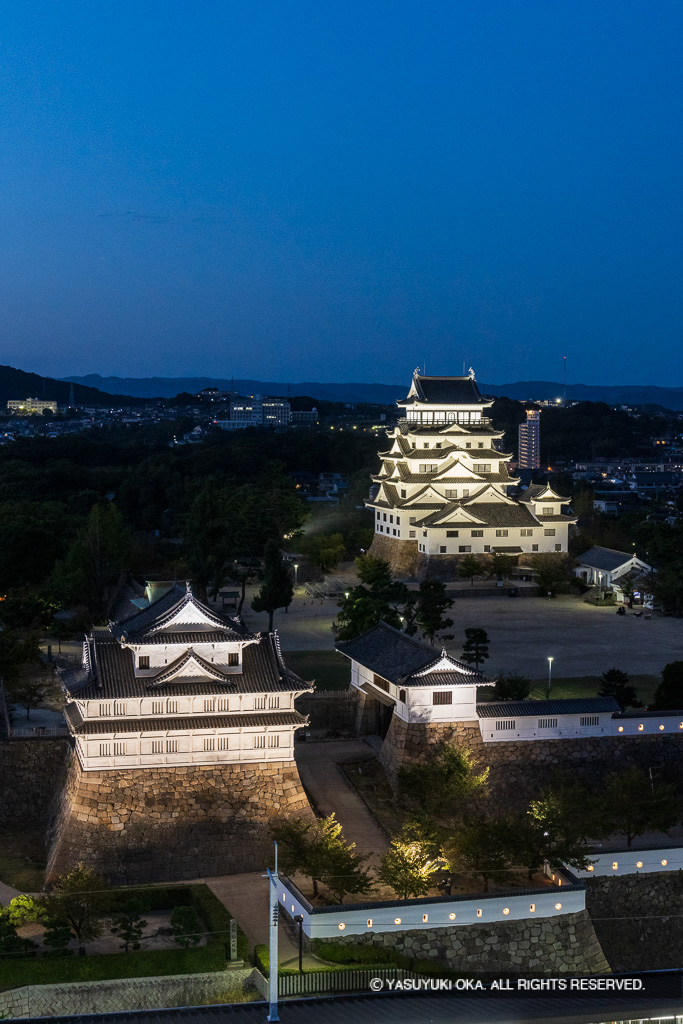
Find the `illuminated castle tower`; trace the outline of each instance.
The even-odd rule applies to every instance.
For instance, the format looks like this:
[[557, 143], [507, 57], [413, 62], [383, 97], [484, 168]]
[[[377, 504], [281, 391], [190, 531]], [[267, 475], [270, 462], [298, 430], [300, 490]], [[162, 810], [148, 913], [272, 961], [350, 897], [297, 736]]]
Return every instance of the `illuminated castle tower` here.
[[390, 449], [380, 454], [382, 466], [373, 480], [379, 485], [376, 497], [366, 503], [376, 512], [372, 553], [389, 561], [398, 574], [451, 578], [457, 574], [457, 564], [464, 554], [506, 553], [515, 556], [523, 553], [567, 551], [568, 527], [576, 519], [562, 514], [562, 505], [569, 501], [546, 487], [528, 489], [521, 500], [508, 493], [520, 482], [507, 471], [511, 454], [498, 450], [504, 432], [495, 429], [486, 414], [494, 400], [481, 396], [472, 370], [468, 376], [448, 377], [422, 376], [416, 369], [407, 398], [396, 403], [407, 414], [389, 434]]

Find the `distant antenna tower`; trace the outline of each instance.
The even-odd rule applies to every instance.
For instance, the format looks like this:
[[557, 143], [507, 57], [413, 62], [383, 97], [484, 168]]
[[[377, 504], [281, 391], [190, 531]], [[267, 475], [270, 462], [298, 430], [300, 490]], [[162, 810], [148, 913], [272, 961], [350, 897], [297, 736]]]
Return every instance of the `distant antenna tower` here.
[[565, 356], [563, 357], [564, 369], [564, 379], [563, 400], [563, 404], [566, 404], [567, 395], [566, 390], [566, 371], [567, 357]]

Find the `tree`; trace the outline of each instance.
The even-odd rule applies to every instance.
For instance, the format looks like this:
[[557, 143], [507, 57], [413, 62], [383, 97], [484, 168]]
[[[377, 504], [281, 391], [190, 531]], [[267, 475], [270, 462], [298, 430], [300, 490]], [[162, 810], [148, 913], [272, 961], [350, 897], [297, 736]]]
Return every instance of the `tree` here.
[[489, 639], [485, 630], [481, 628], [467, 628], [465, 631], [466, 641], [463, 648], [462, 659], [479, 672], [479, 666], [489, 657], [488, 648]]
[[208, 483], [197, 493], [184, 520], [183, 529], [183, 543], [193, 581], [200, 596], [205, 599], [210, 585], [215, 595], [223, 583], [226, 562], [231, 552], [233, 538], [229, 523], [230, 508], [226, 493], [212, 483]]
[[440, 870], [444, 859], [435, 854], [435, 844], [432, 829], [424, 831], [419, 822], [412, 822], [405, 826], [399, 835], [392, 839], [390, 848], [383, 857], [378, 872], [379, 880], [391, 887], [400, 899], [427, 895], [433, 884], [433, 876]]
[[441, 818], [459, 814], [472, 797], [486, 796], [488, 789], [489, 767], [481, 769], [478, 761], [472, 750], [444, 745], [424, 763], [405, 765], [399, 769], [398, 777], [401, 794], [414, 804], [421, 812]]
[[444, 612], [453, 605], [453, 600], [446, 595], [446, 588], [444, 583], [434, 580], [423, 580], [419, 586], [416, 606], [415, 621], [433, 646], [436, 633], [447, 629], [453, 625], [453, 620], [444, 616]]
[[340, 903], [346, 893], [363, 894], [371, 888], [372, 882], [363, 866], [366, 857], [355, 853], [355, 843], [345, 843], [341, 825], [333, 814], [311, 823], [300, 818], [284, 822], [275, 830], [275, 837], [282, 848], [284, 871], [298, 871], [311, 878], [314, 898], [319, 897], [319, 883], [325, 884]]
[[491, 573], [500, 578], [506, 578], [510, 573], [514, 566], [514, 561], [511, 556], [503, 553], [495, 553], [491, 556], [490, 565]]
[[464, 579], [469, 578], [472, 586], [476, 576], [480, 576], [483, 572], [483, 563], [473, 554], [466, 554], [461, 559], [459, 565], [459, 575]]
[[313, 536], [302, 545], [303, 549], [308, 556], [316, 565], [322, 573], [327, 573], [332, 571], [344, 557], [346, 553], [346, 549], [343, 536], [340, 532], [333, 534], [325, 534]]
[[30, 711], [46, 701], [56, 702], [62, 698], [62, 692], [53, 675], [46, 674], [49, 669], [45, 668], [35, 671], [25, 668], [22, 674], [7, 684], [7, 691], [11, 701], [26, 709], [26, 721], [30, 719]]
[[679, 818], [680, 805], [675, 786], [665, 783], [654, 783], [646, 772], [633, 765], [618, 772], [611, 773], [606, 777], [604, 787], [604, 818], [612, 834], [625, 834], [628, 846], [632, 845], [633, 838], [650, 830], [667, 832]]
[[269, 616], [268, 630], [272, 633], [274, 612], [279, 608], [288, 607], [293, 597], [293, 585], [289, 566], [283, 559], [279, 542], [274, 540], [267, 543], [264, 554], [264, 565], [261, 588], [252, 600], [251, 605], [252, 609], [257, 612], [267, 612]]
[[601, 677], [601, 686], [599, 692], [599, 696], [610, 696], [615, 698], [623, 709], [627, 707], [639, 708], [643, 707], [642, 702], [638, 700], [635, 688], [630, 685], [630, 676], [625, 672], [614, 667], [605, 671]]
[[85, 955], [85, 943], [99, 936], [102, 930], [100, 920], [103, 910], [103, 892], [107, 886], [104, 880], [92, 870], [81, 863], [73, 871], [57, 879], [51, 892], [42, 899], [45, 916], [54, 927], [68, 928], [78, 941], [80, 955]]
[[498, 675], [495, 681], [494, 694], [495, 699], [499, 701], [513, 700], [518, 701], [526, 700], [530, 694], [531, 688], [531, 681], [524, 675], [512, 673]]
[[121, 948], [127, 953], [130, 948], [136, 950], [140, 949], [140, 941], [147, 923], [141, 916], [146, 909], [141, 901], [133, 899], [126, 903], [119, 913], [114, 916], [110, 931], [122, 940]]
[[386, 590], [394, 583], [391, 567], [389, 562], [371, 554], [365, 554], [355, 559], [355, 563], [359, 580], [364, 584], [376, 591], [381, 592]]
[[570, 569], [571, 561], [565, 553], [538, 553], [531, 556], [529, 560], [535, 572], [536, 582], [540, 593], [544, 596], [549, 593], [554, 593], [560, 585], [571, 579]]
[[199, 944], [202, 937], [201, 923], [194, 907], [181, 905], [174, 908], [171, 915], [171, 926], [176, 943], [186, 950], [191, 946]]
[[683, 709], [683, 661], [674, 661], [665, 665], [661, 672], [662, 681], [655, 690], [653, 702], [651, 706], [653, 710], [674, 710]]
[[228, 570], [228, 577], [240, 585], [240, 599], [238, 604], [236, 613], [237, 617], [241, 616], [242, 609], [246, 596], [246, 588], [247, 584], [257, 578], [259, 569], [259, 563], [257, 559], [252, 559], [248, 557], [244, 557], [235, 560]]
[[366, 555], [355, 559], [361, 584], [351, 589], [339, 604], [340, 612], [338, 618], [339, 629], [337, 638], [343, 641], [351, 639], [369, 630], [382, 620], [400, 630], [413, 607], [414, 596], [403, 583], [394, 580], [389, 563], [374, 556]]
[[444, 844], [444, 854], [452, 871], [464, 869], [480, 876], [483, 882], [483, 891], [488, 892], [491, 879], [502, 881], [515, 860], [516, 844], [516, 835], [515, 822], [504, 818], [489, 819], [478, 817], [466, 820]]
[[34, 950], [36, 945], [32, 940], [19, 937], [16, 930], [18, 924], [24, 921], [17, 921], [12, 912], [11, 903], [7, 907], [0, 906], [0, 957], [27, 954]]
[[589, 862], [587, 843], [587, 832], [595, 839], [600, 831], [595, 800], [585, 787], [574, 780], [570, 786], [558, 785], [545, 791], [539, 799], [532, 801], [525, 817], [520, 821], [518, 834], [521, 854], [530, 874], [546, 862], [553, 868], [561, 868], [563, 864], [577, 868], [585, 868]]

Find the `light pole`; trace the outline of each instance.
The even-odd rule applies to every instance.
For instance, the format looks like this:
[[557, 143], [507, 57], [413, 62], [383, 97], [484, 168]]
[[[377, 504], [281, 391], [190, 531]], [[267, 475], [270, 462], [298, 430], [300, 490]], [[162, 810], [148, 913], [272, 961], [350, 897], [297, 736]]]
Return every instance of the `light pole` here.
[[295, 579], [294, 583], [295, 589], [297, 588], [298, 584], [298, 570], [299, 566], [296, 562], [294, 565]]
[[303, 974], [303, 915], [296, 915], [293, 919], [297, 922], [298, 928], [298, 953], [299, 973]]
[[551, 655], [548, 659], [548, 678], [547, 695], [547, 699], [550, 699], [550, 695], [552, 674], [552, 663], [554, 659]]
[[270, 933], [269, 938], [269, 1013], [266, 1019], [270, 1022], [279, 1022], [278, 1005], [278, 930], [279, 912], [278, 889], [278, 869], [277, 842], [274, 842], [275, 852], [275, 870], [266, 869], [269, 882]]
[[601, 599], [602, 595], [602, 573], [600, 572], [598, 573], [599, 589], [599, 600]]

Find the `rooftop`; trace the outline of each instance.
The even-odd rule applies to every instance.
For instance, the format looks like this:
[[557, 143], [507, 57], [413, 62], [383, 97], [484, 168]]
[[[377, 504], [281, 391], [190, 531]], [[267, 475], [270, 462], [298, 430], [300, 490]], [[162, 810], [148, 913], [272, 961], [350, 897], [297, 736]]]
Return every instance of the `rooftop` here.
[[577, 556], [577, 562], [581, 565], [585, 565], [600, 570], [609, 571], [613, 571], [630, 561], [635, 556], [631, 553], [625, 552], [600, 546], [594, 546], [583, 554]]
[[596, 697], [594, 698], [581, 698], [517, 701], [506, 701], [477, 704], [477, 713], [479, 717], [493, 719], [544, 716], [550, 716], [607, 713], [613, 714], [622, 711], [619, 704], [614, 697]]

